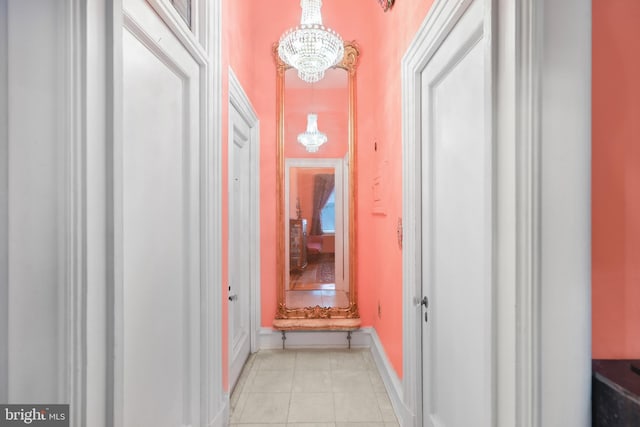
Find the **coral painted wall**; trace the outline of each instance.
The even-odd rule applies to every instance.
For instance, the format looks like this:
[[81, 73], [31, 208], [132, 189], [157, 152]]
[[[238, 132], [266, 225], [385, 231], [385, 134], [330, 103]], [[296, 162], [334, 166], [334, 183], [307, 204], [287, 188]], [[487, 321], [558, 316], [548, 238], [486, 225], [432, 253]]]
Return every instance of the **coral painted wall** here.
[[[401, 96], [400, 66], [402, 56], [431, 5], [433, 0], [399, 0], [390, 12], [384, 13], [376, 0], [324, 0], [322, 9], [324, 24], [340, 33], [345, 40], [355, 40], [360, 48], [360, 56], [357, 79], [357, 134], [358, 182], [357, 225], [359, 306], [363, 326], [374, 326], [397, 375], [402, 378], [402, 252], [397, 243], [396, 231], [398, 220], [402, 215]], [[268, 328], [272, 325], [276, 304], [275, 227], [276, 131], [275, 68], [272, 56], [272, 45], [286, 29], [297, 24], [300, 18], [299, 0], [281, 0], [274, 2], [243, 0], [223, 0], [223, 106], [227, 103], [227, 85], [226, 66], [230, 64], [244, 87], [260, 119], [261, 251], [261, 325]], [[373, 182], [378, 176], [382, 177], [382, 199], [383, 213], [373, 213]], [[227, 281], [226, 254], [225, 250], [223, 287]], [[223, 327], [226, 331], [226, 304], [222, 313]], [[225, 198], [224, 237], [225, 242], [227, 222]], [[319, 119], [320, 131], [326, 126], [326, 121]], [[305, 152], [298, 147], [297, 157], [306, 156]], [[226, 128], [227, 114], [225, 106], [223, 122]], [[225, 164], [223, 187], [227, 188]], [[223, 154], [226, 159], [228, 149], [224, 146]], [[223, 138], [225, 142], [227, 133], [225, 128]]]
[[640, 3], [636, 0], [593, 0], [592, 130], [592, 358], [640, 358], [640, 78], [640, 24]]
[[[402, 154], [401, 105], [401, 60], [409, 45], [432, 4], [433, 0], [403, 0], [397, 2], [388, 13], [375, 13], [375, 48], [380, 50], [371, 53], [374, 64], [371, 75], [359, 83], [367, 87], [363, 102], [371, 103], [375, 108], [370, 118], [360, 118], [366, 122], [359, 124], [360, 141], [366, 154], [361, 155], [362, 164], [361, 173], [360, 200], [363, 217], [358, 230], [368, 230], [360, 235], [360, 260], [372, 260], [365, 269], [361, 269], [361, 280], [371, 285], [371, 299], [368, 303], [373, 305], [373, 324], [389, 358], [399, 377], [402, 377], [402, 252], [398, 244], [396, 231], [399, 220], [402, 216]], [[373, 179], [380, 174], [382, 178], [382, 205], [385, 215], [375, 215], [371, 213], [373, 202]]]

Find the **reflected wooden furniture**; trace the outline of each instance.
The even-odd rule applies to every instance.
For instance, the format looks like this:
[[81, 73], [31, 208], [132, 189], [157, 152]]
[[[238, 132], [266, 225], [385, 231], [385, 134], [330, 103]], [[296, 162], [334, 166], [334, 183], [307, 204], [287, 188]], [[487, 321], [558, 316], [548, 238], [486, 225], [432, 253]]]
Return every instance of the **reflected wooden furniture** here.
[[290, 261], [290, 271], [301, 271], [305, 269], [308, 263], [307, 256], [307, 219], [290, 219], [289, 229], [290, 235], [290, 255], [289, 259]]

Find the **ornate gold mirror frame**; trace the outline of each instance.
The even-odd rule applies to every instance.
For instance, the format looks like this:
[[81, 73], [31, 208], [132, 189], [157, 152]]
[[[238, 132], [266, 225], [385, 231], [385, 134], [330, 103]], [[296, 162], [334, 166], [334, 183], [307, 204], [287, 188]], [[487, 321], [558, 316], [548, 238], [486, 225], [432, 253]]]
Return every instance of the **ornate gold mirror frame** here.
[[357, 193], [355, 112], [356, 108], [356, 73], [359, 51], [355, 42], [344, 42], [344, 59], [334, 67], [346, 70], [348, 75], [348, 180], [349, 184], [348, 191], [348, 253], [345, 258], [349, 265], [349, 303], [347, 307], [324, 307], [318, 306], [299, 308], [287, 307], [285, 283], [285, 232], [285, 124], [285, 73], [290, 67], [280, 59], [277, 52], [278, 44], [274, 44], [272, 51], [276, 65], [276, 121], [277, 127], [276, 184], [277, 202], [276, 206], [277, 228], [276, 238], [277, 244], [276, 260], [277, 268], [276, 277], [277, 299], [277, 309], [273, 325], [275, 329], [283, 330], [306, 329], [329, 329], [348, 330], [357, 329], [361, 323], [357, 305], [356, 230], [356, 197]]

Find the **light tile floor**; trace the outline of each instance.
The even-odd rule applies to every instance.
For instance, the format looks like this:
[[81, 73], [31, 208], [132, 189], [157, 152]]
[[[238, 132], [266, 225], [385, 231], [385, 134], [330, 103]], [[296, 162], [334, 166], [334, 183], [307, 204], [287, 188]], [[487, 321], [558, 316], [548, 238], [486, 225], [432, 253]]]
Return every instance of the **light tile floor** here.
[[261, 351], [249, 357], [231, 397], [231, 426], [256, 427], [398, 427], [398, 422], [378, 370], [368, 349], [336, 350], [277, 350]]

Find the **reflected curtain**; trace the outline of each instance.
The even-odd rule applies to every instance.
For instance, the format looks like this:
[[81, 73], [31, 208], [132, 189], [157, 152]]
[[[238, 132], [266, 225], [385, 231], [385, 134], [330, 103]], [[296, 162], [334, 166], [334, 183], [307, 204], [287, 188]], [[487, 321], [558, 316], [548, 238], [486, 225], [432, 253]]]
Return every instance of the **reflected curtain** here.
[[312, 220], [310, 235], [322, 235], [322, 230], [320, 214], [322, 209], [333, 191], [335, 184], [335, 176], [332, 174], [316, 174], [314, 178], [313, 205]]

